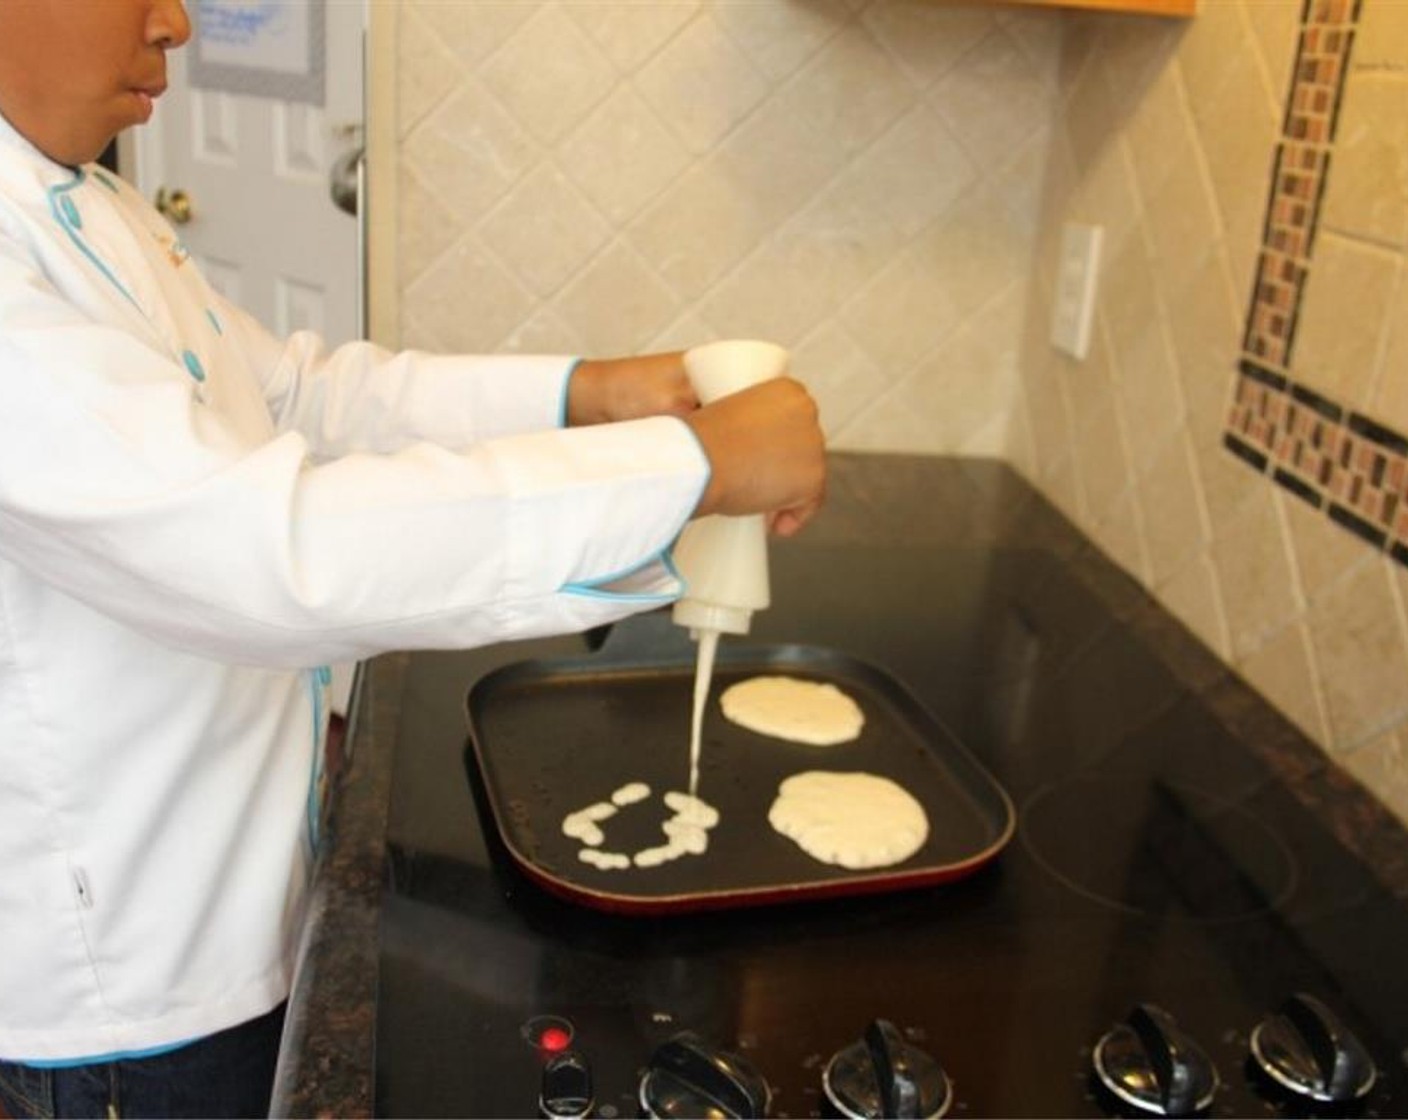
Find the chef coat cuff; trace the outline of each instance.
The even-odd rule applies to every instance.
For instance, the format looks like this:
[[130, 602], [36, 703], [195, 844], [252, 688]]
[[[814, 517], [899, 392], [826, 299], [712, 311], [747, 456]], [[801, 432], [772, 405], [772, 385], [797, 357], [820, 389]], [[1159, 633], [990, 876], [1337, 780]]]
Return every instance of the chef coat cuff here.
[[673, 564], [668, 548], [629, 571], [589, 582], [574, 582], [563, 586], [564, 593], [614, 600], [664, 604], [677, 600], [684, 591], [684, 583]]
[[588, 580], [574, 581], [563, 585], [562, 592], [583, 596], [646, 604], [662, 604], [675, 601], [684, 593], [685, 585], [675, 566], [671, 555], [676, 542], [693, 515], [712, 478], [712, 466], [704, 447], [691, 427], [680, 419], [679, 424], [696, 446], [705, 469], [697, 489], [685, 508], [683, 515], [668, 534], [666, 542], [661, 549], [630, 568]]
[[391, 358], [393, 367], [403, 363], [408, 384], [397, 398], [396, 409], [415, 436], [446, 447], [461, 447], [500, 437], [562, 428], [571, 374], [581, 359], [571, 355], [432, 355], [417, 353]]
[[569, 426], [568, 416], [570, 387], [573, 376], [584, 360], [579, 357], [571, 361], [566, 370], [562, 380], [558, 412], [558, 428], [565, 428]]

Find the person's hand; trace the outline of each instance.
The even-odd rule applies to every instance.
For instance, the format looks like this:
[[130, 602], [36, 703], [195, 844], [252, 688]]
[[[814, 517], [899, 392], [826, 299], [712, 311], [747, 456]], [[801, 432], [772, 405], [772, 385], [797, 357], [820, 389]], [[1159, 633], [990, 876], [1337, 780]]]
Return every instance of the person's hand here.
[[568, 387], [567, 418], [569, 426], [576, 426], [638, 419], [661, 415], [684, 417], [697, 408], [699, 402], [684, 370], [681, 351], [624, 358], [581, 361], [573, 372]]
[[696, 516], [717, 513], [733, 515], [766, 513], [772, 530], [783, 537], [794, 534], [813, 517], [823, 500], [826, 480], [824, 440], [814, 400], [797, 380], [781, 376], [722, 398], [684, 416], [709, 459], [713, 473], [696, 510]]

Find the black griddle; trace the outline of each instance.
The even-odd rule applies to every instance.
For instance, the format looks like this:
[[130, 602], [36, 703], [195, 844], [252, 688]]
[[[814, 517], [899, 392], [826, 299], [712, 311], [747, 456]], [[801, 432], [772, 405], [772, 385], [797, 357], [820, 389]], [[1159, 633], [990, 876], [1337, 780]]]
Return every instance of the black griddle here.
[[[670, 815], [662, 794], [688, 790], [690, 732], [695, 666], [691, 659], [623, 661], [592, 657], [518, 662], [496, 670], [476, 681], [465, 699], [471, 741], [466, 761], [478, 779], [504, 846], [522, 871], [548, 891], [595, 908], [625, 913], [654, 913], [723, 908], [934, 885], [965, 876], [994, 858], [1013, 835], [1016, 815], [1007, 794], [952, 734], [893, 677], [876, 666], [821, 647], [720, 645], [704, 721], [698, 794], [722, 814], [703, 856], [687, 855], [656, 868], [599, 869], [579, 859], [580, 842], [561, 833], [565, 815], [602, 800], [627, 782], [646, 781], [653, 795], [605, 821], [602, 849], [629, 853], [666, 842], [659, 825]], [[773, 829], [766, 818], [782, 779], [805, 770], [864, 771], [895, 780], [921, 802], [929, 818], [930, 836], [912, 858], [890, 867], [857, 872], [818, 862]], [[765, 673], [834, 684], [858, 701], [867, 719], [858, 740], [828, 748], [791, 743], [741, 728], [723, 717], [717, 699], [730, 684]]]

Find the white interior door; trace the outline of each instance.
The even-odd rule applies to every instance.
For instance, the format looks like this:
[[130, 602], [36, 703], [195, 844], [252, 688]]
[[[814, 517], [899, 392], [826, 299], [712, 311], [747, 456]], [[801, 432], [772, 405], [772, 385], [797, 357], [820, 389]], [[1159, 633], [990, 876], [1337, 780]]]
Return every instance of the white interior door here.
[[[200, 50], [202, 3], [191, 0], [194, 40], [169, 56], [169, 88], [158, 103], [151, 124], [132, 133], [132, 163], [120, 168], [151, 199], [180, 192], [188, 202], [189, 219], [179, 225], [182, 238], [214, 286], [280, 334], [303, 328], [318, 330], [332, 345], [363, 335], [362, 239], [359, 221], [333, 203], [329, 179], [339, 161], [362, 146], [365, 0], [329, 0], [321, 6], [325, 23], [323, 104], [280, 99], [276, 93], [246, 94], [193, 86], [193, 52]], [[278, 9], [278, 3], [213, 4], [227, 9]], [[307, 5], [311, 0], [288, 0], [288, 6]]]

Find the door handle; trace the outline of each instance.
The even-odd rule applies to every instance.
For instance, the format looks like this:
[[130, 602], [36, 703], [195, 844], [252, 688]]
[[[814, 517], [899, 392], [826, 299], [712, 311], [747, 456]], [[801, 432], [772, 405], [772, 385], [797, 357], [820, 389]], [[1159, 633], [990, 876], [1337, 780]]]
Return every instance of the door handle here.
[[337, 207], [349, 215], [356, 217], [358, 213], [361, 179], [361, 170], [365, 153], [364, 147], [359, 146], [346, 152], [335, 161], [330, 171], [329, 180], [330, 193], [332, 200]]
[[154, 202], [156, 209], [175, 225], [183, 225], [190, 222], [194, 213], [192, 201], [187, 192], [180, 188], [169, 189], [164, 186], [158, 189]]

